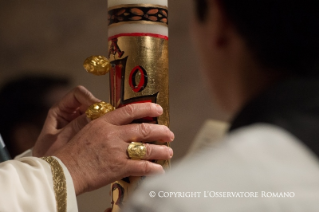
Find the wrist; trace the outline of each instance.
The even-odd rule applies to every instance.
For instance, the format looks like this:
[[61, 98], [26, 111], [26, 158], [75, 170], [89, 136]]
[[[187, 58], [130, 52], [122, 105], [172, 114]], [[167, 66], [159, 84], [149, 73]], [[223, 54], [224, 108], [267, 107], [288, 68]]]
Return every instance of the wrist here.
[[62, 152], [57, 152], [54, 156], [60, 159], [69, 172], [72, 179], [74, 188], [76, 195], [80, 195], [80, 194], [84, 193], [85, 188], [83, 178], [82, 179], [83, 174], [81, 173], [80, 168], [78, 164], [70, 154], [65, 154]]

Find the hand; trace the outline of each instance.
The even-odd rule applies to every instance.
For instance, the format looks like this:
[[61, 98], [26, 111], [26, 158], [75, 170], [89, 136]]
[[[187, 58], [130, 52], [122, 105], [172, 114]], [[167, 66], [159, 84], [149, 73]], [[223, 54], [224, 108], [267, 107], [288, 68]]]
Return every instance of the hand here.
[[42, 130], [33, 149], [33, 156], [40, 157], [51, 155], [70, 141], [73, 136], [77, 133], [88, 123], [88, 119], [86, 117], [84, 113], [89, 106], [96, 102], [100, 102], [100, 100], [94, 97], [87, 89], [82, 86], [78, 86], [70, 92], [57, 104], [51, 108], [49, 112]]
[[133, 160], [129, 159], [126, 151], [130, 142], [148, 142], [152, 141], [169, 142], [173, 141], [174, 135], [166, 126], [154, 124], [129, 124], [134, 120], [146, 117], [156, 117], [162, 114], [163, 110], [159, 105], [150, 103], [141, 103], [139, 104], [132, 104], [108, 113], [105, 115], [89, 123], [73, 137], [71, 141], [67, 144], [55, 154], [65, 165], [68, 169], [72, 177], [76, 193], [77, 194], [97, 189], [101, 187], [128, 176], [143, 176], [158, 173], [163, 173], [164, 171], [161, 165], [153, 163], [147, 160], [161, 159], [165, 160], [171, 158], [173, 154], [172, 149], [164, 145], [160, 145], [146, 144], [147, 153], [144, 160]]

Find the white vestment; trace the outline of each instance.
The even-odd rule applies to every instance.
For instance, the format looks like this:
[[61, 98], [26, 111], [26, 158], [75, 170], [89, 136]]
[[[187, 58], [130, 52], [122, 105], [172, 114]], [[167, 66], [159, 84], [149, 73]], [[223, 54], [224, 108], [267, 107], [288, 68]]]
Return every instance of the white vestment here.
[[[57, 208], [57, 204], [55, 196], [55, 192], [53, 186], [53, 178], [50, 165], [45, 160], [34, 157], [25, 157], [15, 160], [11, 160], [6, 162], [0, 163], [0, 212], [58, 212]], [[66, 200], [68, 212], [74, 212], [78, 211], [77, 207], [76, 196], [71, 176], [67, 169], [64, 165], [58, 158], [54, 157], [59, 163], [62, 166], [66, 182], [66, 188], [67, 198]]]
[[139, 190], [135, 193], [124, 211], [129, 212], [195, 212], [204, 212], [209, 211], [228, 212], [232, 211], [241, 212], [306, 212], [319, 212], [319, 164], [316, 156], [295, 137], [286, 131], [276, 126], [263, 124], [255, 124], [250, 126], [244, 127], [229, 134], [219, 145], [206, 143], [202, 150], [182, 161], [163, 176], [159, 176], [145, 181]]

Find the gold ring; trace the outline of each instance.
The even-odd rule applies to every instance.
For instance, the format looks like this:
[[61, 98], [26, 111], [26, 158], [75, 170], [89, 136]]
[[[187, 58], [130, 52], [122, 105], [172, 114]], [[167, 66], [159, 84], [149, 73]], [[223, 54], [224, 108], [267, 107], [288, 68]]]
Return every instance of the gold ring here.
[[127, 150], [128, 155], [130, 159], [136, 160], [140, 160], [144, 158], [146, 155], [146, 147], [143, 143], [137, 142], [131, 142], [128, 147]]
[[99, 102], [92, 105], [86, 110], [86, 116], [92, 120], [96, 119], [111, 111], [113, 111], [115, 109], [111, 104], [101, 101], [103, 102]]

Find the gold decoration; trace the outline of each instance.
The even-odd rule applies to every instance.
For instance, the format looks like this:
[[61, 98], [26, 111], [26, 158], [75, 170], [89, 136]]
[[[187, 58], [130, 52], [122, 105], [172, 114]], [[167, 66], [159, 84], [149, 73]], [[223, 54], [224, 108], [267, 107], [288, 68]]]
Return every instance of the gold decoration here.
[[56, 159], [50, 156], [48, 157], [43, 157], [42, 159], [46, 161], [46, 162], [50, 164], [51, 168], [52, 175], [53, 179], [53, 187], [55, 195], [56, 200], [57, 212], [66, 212], [67, 210], [67, 188], [66, 181], [63, 169], [59, 163]]
[[121, 7], [120, 8], [116, 8], [108, 11], [108, 25], [110, 26], [117, 25], [121, 23], [130, 24], [128, 23], [132, 22], [140, 24], [164, 24], [167, 28], [168, 22], [167, 18], [168, 12], [167, 8], [159, 7], [155, 5], [150, 5], [149, 7], [145, 7], [145, 5], [141, 5], [131, 6], [135, 4], [132, 4], [128, 5], [121, 5]]
[[102, 56], [90, 56], [85, 60], [83, 65], [86, 71], [93, 74], [98, 76], [107, 74], [111, 68], [109, 60], [106, 57]]
[[[162, 125], [169, 126], [169, 87], [168, 64], [169, 66], [168, 57], [168, 40], [149, 36], [124, 36], [117, 38], [117, 44], [125, 52], [121, 58], [129, 56], [126, 63], [124, 79], [128, 79], [124, 83], [124, 94], [123, 98], [124, 100], [151, 95], [158, 93], [158, 95], [156, 103], [162, 106], [164, 110], [163, 114], [158, 119], [158, 124]], [[146, 70], [148, 77], [148, 84], [142, 92], [134, 92], [129, 84], [130, 73], [136, 65], [140, 65]], [[111, 94], [110, 103], [117, 108], [118, 104], [118, 100], [115, 94]], [[116, 56], [110, 58], [110, 62], [120, 59], [116, 53]], [[118, 86], [115, 82], [111, 90], [116, 91]], [[112, 42], [110, 39], [109, 46], [111, 46]], [[138, 78], [137, 74], [136, 78]]]
[[127, 150], [128, 155], [130, 158], [131, 159], [139, 160], [144, 158], [146, 155], [146, 147], [143, 143], [137, 142], [131, 142], [128, 147]]
[[[121, 107], [132, 102], [140, 100], [143, 102], [145, 99], [149, 101], [149, 96], [156, 97], [156, 101], [151, 102], [161, 105], [163, 109], [163, 114], [156, 119], [158, 124], [169, 126], [169, 91], [168, 87], [169, 83], [168, 64], [168, 39], [162, 36], [120, 36], [113, 36], [109, 41], [109, 47], [112, 47], [114, 40], [123, 54], [119, 54], [119, 52], [110, 55], [110, 59], [112, 66], [110, 71], [111, 93], [110, 103], [117, 108]], [[112, 190], [112, 212], [120, 212], [122, 207], [126, 204], [133, 191], [137, 189], [138, 185], [143, 181], [144, 177], [130, 177], [116, 181], [118, 182], [112, 184], [112, 188], [122, 188], [118, 189]], [[170, 166], [170, 160], [156, 160], [152, 162], [162, 165], [164, 169]], [[147, 80], [144, 80], [144, 84], [142, 89], [138, 90], [135, 86], [139, 87], [143, 74], [143, 69], [145, 71], [144, 75], [147, 75]], [[138, 65], [142, 70], [134, 72], [134, 71]], [[118, 76], [120, 70], [125, 74], [120, 77]], [[162, 144], [164, 143], [155, 141], [151, 144]], [[165, 143], [168, 147], [169, 143]]]
[[111, 104], [101, 101], [103, 102], [99, 102], [92, 105], [86, 110], [86, 116], [92, 120], [96, 119], [100, 117], [109, 112], [114, 110], [114, 108]]

